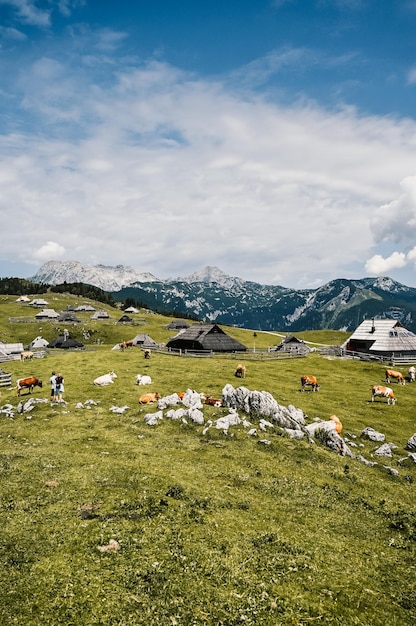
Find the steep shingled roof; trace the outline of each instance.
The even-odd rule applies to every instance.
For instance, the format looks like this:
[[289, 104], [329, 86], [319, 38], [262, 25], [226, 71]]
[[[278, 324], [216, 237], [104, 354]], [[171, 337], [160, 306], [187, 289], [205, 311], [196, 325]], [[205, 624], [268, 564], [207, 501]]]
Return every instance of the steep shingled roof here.
[[367, 346], [367, 350], [372, 353], [391, 354], [416, 353], [416, 335], [402, 326], [399, 321], [392, 319], [365, 319], [342, 346], [344, 348], [360, 351], [355, 346]]
[[242, 344], [225, 333], [220, 327], [215, 324], [192, 324], [189, 328], [182, 330], [168, 341], [167, 347], [170, 348], [199, 351], [227, 352], [246, 351], [247, 347]]

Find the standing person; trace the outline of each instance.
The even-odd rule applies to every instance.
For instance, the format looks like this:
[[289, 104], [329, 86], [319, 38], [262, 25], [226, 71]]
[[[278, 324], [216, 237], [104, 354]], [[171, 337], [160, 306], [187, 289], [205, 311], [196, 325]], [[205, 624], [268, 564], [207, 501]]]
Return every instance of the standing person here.
[[53, 403], [57, 401], [56, 388], [56, 374], [53, 370], [50, 378], [51, 392], [50, 394], [51, 398], [51, 403]]
[[63, 402], [64, 383], [64, 379], [61, 373], [58, 373], [55, 380], [56, 382], [56, 394], [58, 404]]

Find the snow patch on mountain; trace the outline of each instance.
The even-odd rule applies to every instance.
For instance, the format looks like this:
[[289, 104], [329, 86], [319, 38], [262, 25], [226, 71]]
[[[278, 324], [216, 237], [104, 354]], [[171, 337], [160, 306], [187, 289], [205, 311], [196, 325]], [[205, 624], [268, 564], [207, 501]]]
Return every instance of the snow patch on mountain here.
[[403, 285], [398, 283], [392, 279], [388, 277], [379, 277], [374, 281], [373, 286], [382, 290], [393, 293], [398, 291], [409, 290], [409, 288], [407, 288]]
[[124, 287], [130, 286], [135, 283], [146, 283], [159, 280], [149, 273], [139, 273], [131, 267], [122, 265], [118, 265], [114, 267], [102, 265], [87, 266], [75, 261], [49, 261], [43, 265], [31, 279], [34, 282], [55, 285], [65, 283], [83, 283], [92, 285], [106, 291], [116, 291]]
[[201, 271], [197, 271], [186, 277], [171, 279], [169, 279], [165, 282], [185, 282], [190, 284], [197, 283], [204, 283], [208, 284], [215, 283], [224, 288], [230, 289], [244, 285], [245, 281], [237, 277], [232, 277], [225, 273], [217, 267], [213, 266], [206, 266]]

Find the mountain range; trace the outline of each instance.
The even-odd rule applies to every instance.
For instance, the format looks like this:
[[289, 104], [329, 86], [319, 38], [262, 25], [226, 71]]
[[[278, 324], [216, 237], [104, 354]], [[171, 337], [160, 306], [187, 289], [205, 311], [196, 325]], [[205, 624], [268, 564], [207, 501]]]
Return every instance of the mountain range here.
[[365, 318], [380, 317], [397, 319], [409, 330], [416, 332], [416, 288], [407, 287], [388, 277], [366, 278], [357, 280], [335, 279], [316, 289], [303, 289], [299, 290], [273, 285], [265, 285], [230, 276], [215, 267], [207, 267], [186, 277], [161, 280], [149, 273], [139, 273], [129, 266], [119, 265], [114, 267], [102, 265], [86, 266], [76, 261], [49, 261], [42, 266], [30, 280], [34, 282], [53, 285], [78, 282], [93, 285], [112, 294], [116, 301], [133, 300], [141, 305], [159, 312], [166, 312], [193, 317], [201, 320], [257, 330], [297, 331], [319, 329], [354, 330]]

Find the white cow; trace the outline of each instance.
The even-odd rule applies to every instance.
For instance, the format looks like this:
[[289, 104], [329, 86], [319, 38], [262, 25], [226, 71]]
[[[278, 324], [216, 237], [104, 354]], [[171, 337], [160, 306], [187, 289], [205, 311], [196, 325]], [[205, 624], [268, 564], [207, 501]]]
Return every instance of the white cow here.
[[150, 376], [146, 375], [137, 374], [136, 379], [136, 384], [139, 385], [148, 385], [152, 384], [152, 380]]
[[118, 377], [117, 376], [114, 372], [110, 372], [107, 374], [103, 374], [105, 375], [100, 376], [94, 380], [94, 385], [99, 386], [105, 386], [114, 383], [114, 379]]
[[409, 381], [410, 382], [415, 382], [416, 374], [416, 368], [413, 366], [411, 366], [408, 371]]

